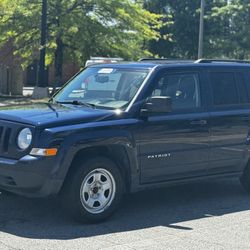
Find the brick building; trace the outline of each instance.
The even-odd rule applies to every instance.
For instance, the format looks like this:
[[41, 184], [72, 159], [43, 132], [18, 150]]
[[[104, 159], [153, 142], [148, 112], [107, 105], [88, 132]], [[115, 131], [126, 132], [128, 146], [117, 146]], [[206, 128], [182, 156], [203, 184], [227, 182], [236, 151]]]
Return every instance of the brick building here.
[[19, 57], [13, 55], [14, 53], [14, 49], [12, 45], [11, 47], [11, 43], [8, 43], [0, 49], [0, 94], [3, 95], [22, 95], [23, 83], [23, 73], [24, 73], [21, 67], [21, 62]]
[[[4, 65], [10, 68], [18, 67], [21, 68], [21, 61], [20, 57], [14, 55], [14, 48], [11, 42], [9, 42], [1, 48], [0, 49], [0, 64]], [[38, 60], [34, 60], [25, 70], [21, 69], [22, 71], [22, 80], [23, 86], [35, 86], [37, 82], [38, 78]], [[63, 80], [62, 84], [63, 84], [68, 81], [71, 77], [79, 71], [80, 67], [75, 63], [69, 62], [70, 63], [65, 63], [63, 66]], [[49, 85], [49, 86], [53, 86], [54, 81], [55, 83], [54, 76], [54, 66], [52, 65], [48, 68], [47, 75], [47, 81]]]

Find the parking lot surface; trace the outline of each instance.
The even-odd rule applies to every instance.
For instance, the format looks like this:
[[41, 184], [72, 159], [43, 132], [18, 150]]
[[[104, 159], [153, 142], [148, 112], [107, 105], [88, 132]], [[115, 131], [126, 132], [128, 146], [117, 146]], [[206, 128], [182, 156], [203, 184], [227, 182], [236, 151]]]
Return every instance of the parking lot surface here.
[[236, 179], [210, 181], [142, 192], [126, 197], [121, 209], [114, 216], [104, 223], [93, 225], [86, 225], [77, 223], [71, 220], [61, 208], [59, 200], [53, 198], [45, 199], [29, 199], [6, 193], [0, 195], [0, 250], [33, 249], [79, 249], [83, 250], [102, 249], [122, 249], [126, 250], [137, 249], [232, 249], [250, 249], [250, 197], [244, 191]]

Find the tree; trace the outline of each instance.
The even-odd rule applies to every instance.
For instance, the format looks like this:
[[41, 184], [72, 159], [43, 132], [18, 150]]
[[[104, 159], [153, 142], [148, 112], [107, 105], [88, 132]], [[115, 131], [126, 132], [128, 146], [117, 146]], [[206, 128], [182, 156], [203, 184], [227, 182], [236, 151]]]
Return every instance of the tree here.
[[164, 20], [163, 18], [164, 26], [160, 30], [161, 38], [157, 41], [151, 41], [149, 44], [149, 49], [152, 53], [157, 55], [161, 57], [172, 58], [188, 58], [192, 59], [197, 57], [198, 44], [199, 24], [199, 14], [200, 2], [196, 0], [146, 0], [145, 3], [145, 7], [151, 11], [155, 13], [159, 13], [164, 15]]
[[[58, 83], [61, 83], [62, 73], [62, 65], [65, 60], [71, 60], [83, 65], [84, 61], [91, 56], [119, 56], [128, 59], [136, 59], [144, 55], [151, 54], [142, 45], [150, 39], [157, 39], [159, 35], [156, 30], [161, 24], [159, 21], [159, 15], [153, 14], [142, 8], [142, 1], [123, 0], [50, 0], [48, 3], [48, 28], [46, 65], [50, 65], [53, 61], [55, 65], [55, 75]], [[16, 54], [20, 55], [26, 64], [35, 58], [39, 55], [41, 1], [35, 0], [2, 0], [1, 3], [2, 16], [0, 13], [0, 46], [10, 40], [12, 41], [16, 48]]]
[[[208, 58], [227, 58], [250, 59], [250, 4], [249, 0], [206, 0], [205, 17], [204, 50], [204, 56]], [[164, 24], [160, 30], [161, 36], [159, 40], [154, 40], [149, 42], [149, 51], [155, 55], [160, 57], [173, 58], [184, 58], [195, 59], [197, 55], [198, 45], [199, 18], [200, 12], [200, 1], [196, 0], [145, 0], [145, 8], [155, 13], [164, 14]]]
[[250, 4], [248, 0], [235, 0], [227, 1], [217, 0], [215, 5], [211, 6], [211, 10], [210, 13], [207, 13], [207, 20], [209, 27], [209, 33], [208, 35], [209, 39], [207, 45], [207, 50], [210, 50], [210, 56], [217, 56], [219, 52], [221, 57], [229, 58], [244, 59], [250, 59], [250, 32], [249, 28], [250, 24]]

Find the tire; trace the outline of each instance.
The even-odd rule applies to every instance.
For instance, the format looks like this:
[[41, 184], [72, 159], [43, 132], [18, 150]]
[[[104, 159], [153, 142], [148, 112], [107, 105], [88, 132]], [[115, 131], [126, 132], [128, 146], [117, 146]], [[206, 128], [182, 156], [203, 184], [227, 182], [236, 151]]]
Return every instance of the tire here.
[[106, 219], [112, 215], [117, 209], [123, 197], [124, 191], [124, 181], [118, 168], [113, 161], [103, 157], [96, 157], [98, 158], [89, 159], [83, 163], [76, 166], [72, 166], [74, 170], [70, 175], [66, 182], [62, 196], [64, 206], [70, 213], [74, 219], [80, 222], [97, 223]]
[[240, 181], [243, 187], [248, 194], [250, 194], [250, 165], [248, 164], [241, 177], [240, 176]]

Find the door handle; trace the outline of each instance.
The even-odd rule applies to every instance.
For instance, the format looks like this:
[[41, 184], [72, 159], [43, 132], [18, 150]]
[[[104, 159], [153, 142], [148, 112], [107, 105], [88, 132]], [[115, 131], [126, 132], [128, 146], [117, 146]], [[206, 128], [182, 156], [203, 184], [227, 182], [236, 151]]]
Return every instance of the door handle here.
[[207, 120], [194, 120], [189, 123], [192, 125], [206, 125], [207, 124]]

